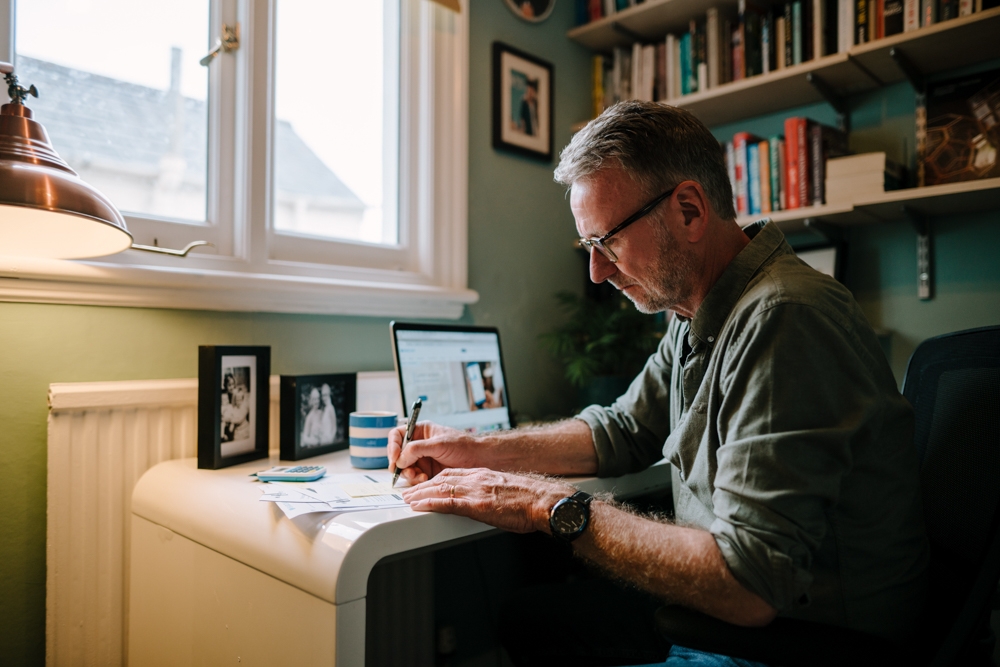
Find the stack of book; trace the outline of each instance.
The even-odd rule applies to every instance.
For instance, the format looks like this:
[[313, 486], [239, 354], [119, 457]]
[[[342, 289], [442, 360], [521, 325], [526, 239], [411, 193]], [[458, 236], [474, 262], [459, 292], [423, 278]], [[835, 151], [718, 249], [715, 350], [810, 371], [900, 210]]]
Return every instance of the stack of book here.
[[829, 159], [826, 168], [826, 188], [827, 204], [834, 205], [850, 204], [877, 199], [884, 192], [902, 187], [905, 180], [903, 170], [900, 166], [887, 158], [885, 152], [874, 152]]
[[847, 154], [847, 136], [845, 132], [802, 117], [792, 117], [784, 121], [785, 134], [763, 138], [747, 132], [738, 132], [725, 146], [726, 158], [738, 215], [747, 216], [825, 204], [827, 197], [827, 162], [831, 158]]

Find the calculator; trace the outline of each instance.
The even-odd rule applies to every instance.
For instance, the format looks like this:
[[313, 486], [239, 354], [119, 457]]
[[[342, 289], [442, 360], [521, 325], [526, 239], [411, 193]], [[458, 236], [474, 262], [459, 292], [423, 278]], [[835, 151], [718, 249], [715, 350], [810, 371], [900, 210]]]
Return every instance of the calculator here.
[[297, 466], [278, 466], [262, 471], [256, 473], [258, 480], [267, 482], [270, 481], [300, 481], [304, 482], [313, 481], [318, 479], [325, 475], [326, 469], [324, 466], [318, 465], [309, 466], [305, 465]]

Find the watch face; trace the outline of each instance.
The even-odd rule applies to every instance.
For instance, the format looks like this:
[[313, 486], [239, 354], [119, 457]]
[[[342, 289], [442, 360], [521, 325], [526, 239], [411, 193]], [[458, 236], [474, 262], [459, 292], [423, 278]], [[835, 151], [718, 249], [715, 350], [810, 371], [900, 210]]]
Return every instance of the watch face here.
[[569, 535], [580, 531], [585, 525], [587, 518], [587, 514], [585, 506], [581, 503], [575, 500], [561, 503], [554, 511], [551, 524], [553, 529], [559, 533], [565, 535]]

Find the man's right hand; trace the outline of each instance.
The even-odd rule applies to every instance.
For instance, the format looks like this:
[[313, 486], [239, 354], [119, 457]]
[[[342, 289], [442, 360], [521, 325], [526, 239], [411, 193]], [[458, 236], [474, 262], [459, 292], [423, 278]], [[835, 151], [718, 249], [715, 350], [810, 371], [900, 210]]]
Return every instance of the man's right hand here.
[[405, 427], [401, 426], [390, 432], [388, 446], [389, 469], [402, 468], [402, 476], [412, 485], [426, 481], [446, 468], [465, 468], [490, 467], [487, 444], [470, 434], [430, 422], [420, 422], [415, 427], [412, 439], [401, 454], [401, 448]]

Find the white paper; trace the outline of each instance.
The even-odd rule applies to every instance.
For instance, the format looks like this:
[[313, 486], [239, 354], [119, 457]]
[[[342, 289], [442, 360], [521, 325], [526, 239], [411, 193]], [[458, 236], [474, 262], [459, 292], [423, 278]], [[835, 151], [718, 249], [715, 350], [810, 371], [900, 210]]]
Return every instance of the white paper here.
[[270, 482], [262, 487], [261, 501], [275, 502], [290, 519], [310, 512], [340, 512], [402, 507], [408, 506], [399, 492], [405, 485], [391, 490], [391, 474], [387, 471], [374, 471], [370, 473], [328, 475], [313, 482]]

